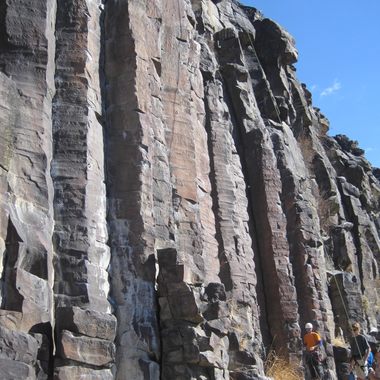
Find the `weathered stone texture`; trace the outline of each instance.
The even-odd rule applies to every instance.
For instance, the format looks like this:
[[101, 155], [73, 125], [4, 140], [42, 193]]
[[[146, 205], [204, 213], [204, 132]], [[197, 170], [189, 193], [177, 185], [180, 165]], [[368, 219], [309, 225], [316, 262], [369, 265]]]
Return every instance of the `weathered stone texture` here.
[[111, 371], [107, 369], [100, 370], [96, 370], [84, 367], [74, 366], [65, 366], [61, 367], [57, 367], [54, 376], [54, 380], [111, 380], [114, 378]]
[[109, 248], [106, 244], [107, 234], [105, 215], [105, 200], [103, 142], [103, 130], [100, 118], [102, 111], [99, 65], [101, 49], [101, 20], [100, 3], [82, 0], [74, 1], [58, 2], [56, 28], [56, 72], [55, 76], [56, 92], [53, 104], [53, 128], [54, 150], [52, 171], [55, 193], [54, 211], [55, 215], [54, 241], [56, 253], [55, 270], [59, 275], [54, 277], [57, 306], [76, 305], [85, 305], [99, 311], [109, 311], [109, 305], [106, 299], [109, 291], [107, 268], [109, 261]]
[[0, 379], [182, 379], [265, 379], [264, 363], [269, 349], [299, 366], [302, 358], [302, 338], [304, 322], [312, 322], [323, 337], [327, 355], [326, 370], [335, 371], [334, 353], [338, 372], [344, 374], [343, 354], [331, 345], [338, 330], [348, 339], [352, 321], [360, 321], [365, 332], [379, 328], [380, 202], [379, 169], [372, 168], [357, 144], [345, 136], [329, 137], [329, 120], [313, 105], [310, 91], [296, 79], [295, 66], [298, 55], [293, 38], [282, 27], [253, 8], [240, 6], [236, 0], [141, 0], [137, 1], [97, 0], [13, 0], [0, 3]]
[[8, 358], [14, 360], [23, 362], [27, 364], [32, 364], [36, 362], [38, 345], [37, 346], [37, 342], [31, 335], [24, 333], [12, 331], [2, 327], [0, 327], [0, 357], [4, 358]]
[[[2, 349], [1, 378], [8, 379], [36, 379], [35, 365], [39, 344], [28, 332], [41, 333], [51, 333], [54, 322], [54, 310], [52, 285], [54, 273], [52, 268], [53, 252], [52, 236], [53, 226], [53, 187], [50, 172], [50, 165], [52, 157], [52, 98], [54, 94], [55, 14], [55, 1], [3, 2], [1, 6], [0, 69], [1, 73], [0, 85], [1, 107], [0, 126], [1, 130], [0, 145], [1, 168], [0, 179], [1, 194], [0, 199], [0, 235], [1, 309], [1, 336], [8, 349]], [[14, 330], [11, 337], [5, 328]], [[29, 14], [33, 9], [34, 17]], [[45, 374], [50, 370], [46, 367]], [[48, 350], [53, 350], [50, 344]]]
[[56, 309], [56, 331], [67, 330], [87, 336], [113, 341], [115, 339], [116, 327], [116, 318], [112, 315], [106, 313], [102, 313], [94, 310], [82, 309], [78, 307], [65, 307]]
[[109, 341], [81, 336], [76, 335], [66, 330], [62, 330], [60, 338], [60, 353], [63, 359], [69, 359], [95, 366], [103, 366], [109, 364], [114, 360], [114, 345]]
[[22, 362], [17, 361], [8, 359], [0, 359], [0, 377], [5, 380], [23, 379], [24, 380], [36, 380], [35, 371], [33, 367]]

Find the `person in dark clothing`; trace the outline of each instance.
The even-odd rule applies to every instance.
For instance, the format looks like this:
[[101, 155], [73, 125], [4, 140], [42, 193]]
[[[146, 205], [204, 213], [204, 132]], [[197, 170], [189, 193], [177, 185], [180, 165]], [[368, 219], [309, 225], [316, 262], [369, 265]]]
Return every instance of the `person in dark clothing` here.
[[368, 368], [367, 363], [370, 351], [370, 347], [368, 342], [364, 336], [360, 332], [360, 324], [356, 322], [352, 326], [353, 336], [350, 340], [351, 353], [351, 357], [350, 362], [352, 371], [356, 374], [358, 380], [365, 380], [368, 375]]
[[374, 356], [374, 362], [369, 370], [368, 380], [380, 380], [380, 352], [378, 351], [377, 351]]

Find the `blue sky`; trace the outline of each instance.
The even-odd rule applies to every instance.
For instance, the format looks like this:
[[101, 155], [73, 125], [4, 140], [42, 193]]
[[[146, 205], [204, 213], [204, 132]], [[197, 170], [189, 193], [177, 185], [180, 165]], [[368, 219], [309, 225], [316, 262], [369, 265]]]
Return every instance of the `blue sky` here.
[[330, 135], [345, 134], [353, 140], [358, 140], [360, 148], [365, 149], [367, 159], [375, 166], [380, 167], [380, 20], [380, 0], [364, 0], [359, 2], [352, 0], [244, 0], [240, 2], [255, 7], [262, 11], [266, 17], [273, 19], [294, 36], [299, 53], [299, 59], [296, 65], [298, 79], [306, 84], [313, 95], [313, 105], [320, 108], [330, 122]]

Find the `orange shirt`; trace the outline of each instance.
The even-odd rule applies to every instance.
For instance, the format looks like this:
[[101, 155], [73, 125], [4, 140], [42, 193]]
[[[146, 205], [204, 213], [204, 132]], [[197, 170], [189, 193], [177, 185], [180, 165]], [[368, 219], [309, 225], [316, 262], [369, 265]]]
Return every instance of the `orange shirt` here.
[[312, 347], [317, 345], [321, 342], [321, 338], [319, 334], [315, 332], [311, 332], [304, 335], [304, 343], [309, 351]]

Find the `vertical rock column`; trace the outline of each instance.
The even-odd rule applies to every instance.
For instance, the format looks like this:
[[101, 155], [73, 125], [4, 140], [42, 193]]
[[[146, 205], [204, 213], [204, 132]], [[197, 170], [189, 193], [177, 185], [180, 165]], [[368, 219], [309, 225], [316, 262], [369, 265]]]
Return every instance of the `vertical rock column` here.
[[[248, 70], [243, 59], [240, 41], [237, 32], [231, 29], [226, 29], [216, 35], [217, 42], [220, 49], [218, 55], [222, 73], [226, 86], [226, 90], [230, 103], [230, 112], [234, 115], [238, 128], [238, 133], [242, 146], [240, 153], [244, 163], [245, 177], [250, 189], [249, 195], [255, 231], [257, 238], [257, 254], [259, 254], [263, 276], [268, 323], [273, 340], [273, 346], [277, 352], [294, 359], [300, 354], [300, 346], [296, 291], [295, 287], [292, 267], [289, 256], [289, 248], [286, 233], [286, 220], [282, 208], [279, 191], [281, 184], [271, 140], [262, 120], [255, 100]], [[234, 50], [234, 60], [230, 62], [226, 60]]]
[[324, 341], [328, 344], [329, 367], [333, 369], [332, 352], [329, 345], [334, 334], [334, 322], [331, 304], [328, 293], [327, 276], [324, 270], [326, 265], [321, 234], [316, 200], [313, 195], [313, 182], [310, 178], [310, 174], [305, 165], [301, 151], [289, 127], [284, 122], [281, 128], [272, 128], [272, 138], [282, 179], [282, 199], [288, 223], [288, 236], [290, 244], [291, 259], [295, 274], [295, 283], [298, 290], [298, 306], [303, 325], [308, 321], [313, 323], [315, 327], [323, 337]]
[[[292, 242], [292, 259], [297, 270], [297, 289], [310, 289], [305, 293], [300, 293], [299, 306], [302, 322], [312, 321], [326, 343], [328, 357], [327, 362], [330, 369], [334, 370], [331, 342], [335, 334], [335, 323], [338, 316], [334, 315], [329, 292], [329, 285], [332, 281], [331, 275], [334, 271], [334, 266], [325, 246], [326, 240], [325, 231], [330, 229], [332, 224], [339, 224], [339, 215], [343, 214], [339, 208], [340, 197], [333, 179], [335, 172], [325, 154], [320, 139], [326, 132], [326, 120], [312, 107], [310, 94], [304, 85], [300, 85], [296, 79], [294, 69], [289, 63], [296, 60], [297, 56], [293, 54], [293, 59], [285, 52], [289, 49], [283, 48], [281, 61], [287, 76], [287, 97], [283, 102], [288, 109], [292, 109], [286, 122], [280, 128], [272, 129], [272, 136], [277, 154], [278, 162], [283, 178], [283, 201], [287, 210], [287, 217], [289, 224], [289, 238]], [[283, 46], [291, 46], [294, 42], [283, 34]]]
[[201, 73], [199, 69], [199, 60], [200, 46], [195, 40], [194, 15], [188, 1], [180, 0], [166, 0], [162, 2], [163, 9], [168, 10], [163, 13], [162, 42], [162, 98], [167, 128], [167, 140], [169, 151], [169, 160], [173, 190], [172, 202], [174, 210], [172, 223], [176, 225], [175, 234], [175, 243], [190, 269], [188, 281], [195, 283], [201, 279], [205, 283], [218, 280], [217, 242], [214, 237], [215, 233], [215, 224], [210, 193], [211, 189], [208, 175], [210, 170], [207, 143], [207, 136], [204, 125], [203, 82]]
[[[107, 183], [109, 206], [108, 220], [110, 229], [112, 302], [118, 322], [116, 342], [117, 348], [116, 362], [117, 366], [116, 379], [160, 379], [160, 344], [157, 317], [155, 246], [155, 233], [153, 215], [157, 221], [157, 237], [160, 242], [168, 239], [168, 216], [167, 197], [172, 195], [167, 175], [168, 171], [162, 120], [160, 94], [161, 52], [159, 47], [160, 39], [160, 1], [132, 2], [108, 1], [106, 5], [105, 30], [106, 117]], [[153, 188], [157, 190], [154, 196], [151, 192]]]
[[[259, 317], [258, 298], [256, 293], [257, 281], [253, 244], [250, 234], [253, 230], [249, 213], [249, 204], [247, 198], [247, 190], [239, 149], [240, 141], [237, 136], [237, 128], [235, 120], [226, 102], [225, 87], [218, 71], [218, 63], [215, 56], [213, 35], [215, 31], [222, 29], [217, 6], [208, 2], [192, 3], [197, 20], [198, 40], [201, 46], [200, 65], [204, 82], [204, 97], [206, 117], [205, 125], [208, 136], [208, 144], [210, 160], [210, 177], [212, 188], [213, 208], [215, 215], [216, 238], [218, 242], [218, 256], [220, 268], [218, 275], [224, 286], [228, 305], [228, 316], [207, 322], [207, 327], [220, 336], [228, 335], [228, 376], [233, 379], [242, 376], [257, 376], [263, 373], [262, 363], [263, 347]], [[265, 307], [262, 311], [262, 318], [265, 319]], [[232, 17], [232, 10], [228, 16]]]
[[215, 219], [211, 194], [210, 163], [205, 119], [203, 79], [199, 68], [201, 46], [196, 40], [195, 17], [189, 1], [162, 1], [163, 9], [167, 10], [163, 15], [162, 38], [162, 71], [161, 82], [163, 86], [162, 97], [167, 128], [167, 138], [171, 179], [173, 188], [172, 201], [173, 249], [158, 250], [159, 274], [158, 280], [161, 311], [160, 316], [162, 332], [163, 355], [162, 360], [162, 376], [166, 379], [177, 377], [184, 379], [199, 378], [227, 379], [230, 375], [229, 341], [228, 336], [230, 324], [228, 317], [233, 311], [227, 300], [225, 287], [220, 278], [220, 261], [218, 257], [218, 243], [215, 237]]
[[94, 377], [111, 378], [111, 372], [105, 368], [111, 365], [114, 359], [114, 345], [115, 327], [109, 328], [107, 333], [100, 331], [88, 331], [80, 320], [91, 316], [93, 324], [103, 325], [115, 319], [109, 315], [110, 307], [107, 299], [109, 288], [107, 269], [110, 257], [109, 249], [107, 245], [106, 212], [106, 200], [105, 196], [101, 89], [99, 76], [101, 72], [99, 62], [101, 54], [101, 2], [81, 0], [59, 2], [57, 12], [56, 35], [56, 72], [55, 76], [56, 90], [53, 106], [53, 128], [54, 154], [52, 166], [52, 174], [55, 192], [54, 201], [54, 215], [55, 219], [54, 240], [56, 253], [55, 262], [55, 280], [57, 355], [55, 363], [56, 376], [60, 379], [74, 378], [80, 371]]
[[[377, 202], [378, 186], [367, 161], [361, 156], [364, 152], [346, 138], [337, 136], [336, 142], [327, 136], [328, 122], [319, 111], [311, 106], [311, 95], [307, 90], [305, 85], [300, 85], [295, 76], [295, 71], [291, 64], [296, 61], [297, 55], [290, 36], [271, 21], [256, 22], [258, 51], [277, 101], [280, 106], [282, 120], [288, 124], [291, 128], [272, 130], [272, 136], [276, 141], [278, 162], [283, 176], [282, 180], [287, 207], [288, 220], [294, 221], [297, 228], [290, 231], [289, 235], [293, 248], [303, 251], [307, 256], [308, 271], [302, 271], [302, 259], [298, 270], [316, 291], [314, 295], [299, 299], [301, 318], [307, 310], [314, 310], [308, 317], [315, 319], [328, 343], [334, 334], [334, 320], [342, 327], [351, 324], [347, 319], [355, 319], [359, 309], [363, 309], [363, 321], [373, 328], [377, 323], [373, 311], [377, 302], [377, 296], [372, 290], [377, 287], [376, 255], [379, 250], [379, 240], [375, 225], [372, 221]], [[336, 274], [339, 270], [344, 278], [351, 278], [351, 274], [343, 272], [352, 272], [357, 280], [357, 293], [362, 293], [363, 305], [351, 306], [344, 313], [334, 297], [334, 315], [333, 314], [327, 290], [328, 283], [334, 292]], [[315, 207], [319, 214], [319, 226], [314, 223], [317, 219]], [[301, 281], [297, 287], [302, 288], [309, 286]], [[295, 154], [298, 150], [303, 158], [295, 159]], [[326, 277], [322, 268], [327, 268], [330, 274]], [[296, 180], [300, 173], [303, 173], [301, 181]], [[294, 165], [302, 160], [306, 165]], [[272, 49], [267, 49], [269, 40]], [[297, 195], [291, 201], [292, 193]], [[372, 289], [370, 295], [367, 289]], [[292, 255], [299, 258], [299, 254]]]
[[[334, 147], [334, 151], [325, 150], [336, 171], [336, 180], [341, 200], [339, 225], [331, 229], [333, 243], [332, 247], [335, 258], [336, 269], [352, 273], [358, 293], [361, 293], [361, 303], [349, 309], [345, 319], [354, 319], [358, 310], [362, 308], [362, 317], [358, 319], [370, 330], [376, 328], [378, 317], [377, 307], [378, 301], [378, 287], [380, 242], [378, 228], [375, 223], [379, 196], [379, 183], [373, 175], [369, 164], [362, 155], [363, 151], [357, 149], [356, 144], [344, 136], [336, 136], [335, 140], [326, 138], [329, 147]], [[344, 321], [340, 318], [345, 326], [350, 321]], [[350, 278], [350, 273], [345, 277]], [[338, 254], [341, 258], [337, 259]]]
[[[320, 234], [320, 223], [317, 211], [318, 203], [316, 197], [318, 190], [314, 178], [313, 167], [309, 161], [310, 144], [301, 144], [297, 139], [304, 135], [312, 124], [312, 117], [304, 91], [295, 79], [292, 64], [297, 61], [298, 54], [295, 48], [293, 38], [277, 24], [270, 20], [264, 19], [254, 23], [256, 30], [255, 49], [259, 63], [268, 80], [267, 92], [271, 93], [278, 111], [275, 120], [266, 109], [262, 108], [263, 117], [267, 120], [267, 127], [270, 132], [281, 178], [282, 190], [281, 198], [287, 221], [287, 236], [290, 248], [290, 256], [293, 267], [298, 297], [298, 306], [302, 324], [308, 321], [312, 321], [325, 340], [330, 344], [334, 331], [334, 323], [331, 303], [328, 294], [327, 277], [323, 271], [326, 265], [324, 254], [322, 238]], [[261, 89], [255, 86], [255, 90], [259, 103], [266, 96]], [[329, 367], [333, 369], [332, 352], [329, 350]]]
[[[223, 99], [223, 84], [217, 79], [207, 82], [206, 97], [207, 122], [209, 133], [214, 185], [214, 207], [216, 214], [217, 237], [219, 242], [220, 278], [225, 287], [228, 301], [230, 306], [230, 317], [222, 319], [224, 327], [218, 329], [216, 323], [210, 320], [209, 325], [221, 334], [225, 328], [229, 330], [229, 350], [230, 360], [229, 364], [230, 376], [234, 378], [255, 368], [258, 372], [262, 371], [260, 356], [262, 343], [259, 320], [258, 302], [256, 292], [257, 281], [255, 267], [254, 252], [252, 248], [252, 241], [249, 233], [251, 228], [248, 210], [247, 191], [241, 164], [233, 134], [236, 130], [226, 111], [228, 108]], [[265, 309], [261, 312], [265, 315]]]
[[[43, 378], [50, 373], [48, 360], [52, 352], [53, 300], [52, 286], [53, 278], [52, 262], [53, 248], [51, 243], [53, 227], [53, 188], [50, 176], [50, 163], [52, 155], [51, 132], [51, 105], [54, 92], [54, 51], [55, 45], [54, 30], [56, 6], [55, 1], [34, 0], [27, 2], [2, 2], [0, 9], [0, 92], [2, 107], [0, 121], [0, 185], [1, 189], [0, 208], [0, 250], [1, 302], [0, 319], [2, 346], [1, 378], [34, 378], [36, 373]], [[46, 348], [45, 355], [37, 355], [37, 351], [42, 350], [42, 343]]]

